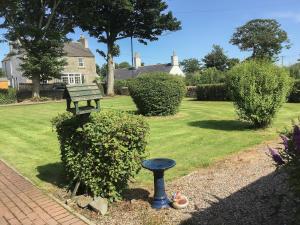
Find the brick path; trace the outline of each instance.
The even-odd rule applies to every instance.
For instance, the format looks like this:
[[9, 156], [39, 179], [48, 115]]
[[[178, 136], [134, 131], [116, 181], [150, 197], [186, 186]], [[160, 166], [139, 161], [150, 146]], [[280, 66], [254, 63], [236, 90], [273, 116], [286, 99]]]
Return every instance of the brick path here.
[[34, 186], [28, 181], [22, 177], [0, 160], [0, 225], [57, 225], [65, 225], [69, 224], [74, 225], [86, 225], [86, 223], [81, 220], [48, 196]]

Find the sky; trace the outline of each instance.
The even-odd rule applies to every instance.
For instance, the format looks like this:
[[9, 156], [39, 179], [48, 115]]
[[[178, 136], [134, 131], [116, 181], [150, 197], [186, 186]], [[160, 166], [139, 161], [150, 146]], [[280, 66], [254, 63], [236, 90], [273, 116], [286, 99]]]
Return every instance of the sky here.
[[[175, 51], [181, 60], [188, 58], [196, 58], [200, 60], [211, 50], [214, 43], [222, 46], [228, 56], [243, 59], [251, 54], [248, 52], [241, 52], [237, 47], [230, 44], [229, 41], [236, 28], [244, 24], [251, 19], [264, 18], [276, 19], [282, 25], [282, 29], [287, 32], [292, 45], [290, 49], [281, 51], [279, 64], [289, 65], [295, 63], [300, 57], [300, 0], [166, 0], [169, 6], [168, 10], [172, 11], [175, 17], [182, 22], [182, 30], [174, 32], [167, 32], [160, 37], [158, 41], [152, 42], [147, 45], [140, 44], [134, 39], [134, 51], [140, 54], [143, 62], [147, 65], [170, 62], [173, 51]], [[96, 57], [96, 61], [100, 66], [106, 61], [96, 52], [97, 48], [106, 52], [106, 46], [79, 29], [75, 29], [75, 33], [70, 34], [67, 36], [73, 40], [78, 40], [82, 33], [88, 39], [90, 48]], [[118, 42], [121, 51], [119, 56], [114, 60], [118, 63], [124, 61], [131, 62], [130, 39], [124, 39]], [[8, 52], [8, 47], [7, 43], [0, 43], [0, 62]], [[6, 31], [0, 29], [0, 36]]]

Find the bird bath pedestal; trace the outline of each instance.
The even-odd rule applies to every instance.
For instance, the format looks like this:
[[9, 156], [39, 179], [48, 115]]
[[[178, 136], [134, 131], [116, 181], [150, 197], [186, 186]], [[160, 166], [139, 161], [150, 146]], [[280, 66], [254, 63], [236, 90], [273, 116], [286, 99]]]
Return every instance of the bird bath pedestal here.
[[142, 164], [143, 167], [153, 172], [154, 178], [154, 196], [153, 200], [152, 207], [157, 209], [166, 208], [170, 207], [170, 201], [167, 196], [165, 192], [164, 171], [173, 167], [177, 164], [176, 163], [175, 161], [171, 159], [161, 158], [156, 158], [154, 159], [144, 160]]

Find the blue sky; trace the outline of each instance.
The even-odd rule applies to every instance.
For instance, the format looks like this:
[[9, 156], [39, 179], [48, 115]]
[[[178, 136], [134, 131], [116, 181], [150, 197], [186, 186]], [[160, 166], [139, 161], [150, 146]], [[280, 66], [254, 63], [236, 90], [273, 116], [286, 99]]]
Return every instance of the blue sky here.
[[[284, 64], [287, 65], [294, 63], [300, 56], [300, 0], [200, 0], [167, 0], [169, 8], [182, 23], [182, 30], [172, 33], [168, 33], [163, 36], [157, 41], [144, 45], [134, 41], [134, 51], [139, 52], [143, 61], [146, 65], [169, 62], [171, 55], [174, 49], [181, 60], [193, 57], [200, 59], [210, 51], [213, 44], [217, 44], [221, 45], [230, 57], [236, 57], [242, 59], [248, 56], [249, 53], [240, 52], [238, 48], [229, 44], [230, 38], [237, 27], [242, 25], [249, 20], [257, 18], [273, 18], [278, 20], [284, 30], [288, 33], [292, 46], [289, 50], [284, 50], [280, 56], [283, 56]], [[121, 48], [121, 53], [119, 57], [114, 60], [117, 62], [127, 61], [131, 63], [130, 42], [129, 38], [118, 42]], [[106, 50], [105, 45], [98, 43], [96, 39], [89, 37], [87, 33], [83, 34], [88, 37], [90, 48], [95, 53], [97, 64], [104, 64], [104, 59], [96, 53], [96, 49]], [[6, 43], [0, 43], [0, 61], [8, 51], [8, 47]], [[76, 41], [83, 32], [77, 28], [75, 33], [68, 36]], [[0, 36], [4, 31], [0, 29]]]

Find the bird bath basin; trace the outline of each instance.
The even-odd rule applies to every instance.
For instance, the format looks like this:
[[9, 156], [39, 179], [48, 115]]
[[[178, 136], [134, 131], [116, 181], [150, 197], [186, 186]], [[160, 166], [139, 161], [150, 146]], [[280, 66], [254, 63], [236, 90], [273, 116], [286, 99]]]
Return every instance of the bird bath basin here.
[[177, 164], [176, 163], [175, 161], [171, 159], [161, 158], [157, 158], [153, 159], [145, 160], [141, 163], [144, 168], [149, 170], [153, 172], [154, 178], [154, 198], [152, 203], [152, 207], [157, 209], [166, 208], [170, 207], [170, 201], [167, 196], [165, 192], [164, 171], [173, 167]]

